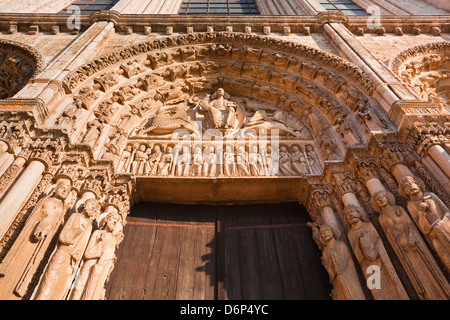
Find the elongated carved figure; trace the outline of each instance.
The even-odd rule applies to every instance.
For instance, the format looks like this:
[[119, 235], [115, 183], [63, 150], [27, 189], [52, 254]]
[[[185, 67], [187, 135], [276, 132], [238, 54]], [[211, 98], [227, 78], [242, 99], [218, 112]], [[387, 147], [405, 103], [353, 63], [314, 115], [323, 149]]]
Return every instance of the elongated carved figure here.
[[326, 269], [330, 277], [330, 281], [333, 286], [332, 295], [333, 300], [364, 300], [366, 299], [358, 277], [357, 271], [353, 263], [351, 254], [346, 244], [341, 240], [336, 238], [335, 234], [331, 226], [325, 225], [318, 226], [317, 224], [308, 222], [308, 226], [312, 228], [314, 239], [322, 251], [322, 263]]
[[393, 195], [385, 190], [381, 190], [374, 194], [371, 201], [373, 209], [380, 213], [379, 221], [390, 243], [406, 272], [420, 299], [433, 300], [445, 299], [450, 299], [450, 286], [422, 238], [418, 230], [404, 209], [400, 206], [395, 205], [395, 199]]
[[376, 266], [379, 270], [379, 287], [374, 286], [371, 289], [372, 294], [376, 300], [410, 300], [392, 264], [380, 237], [373, 224], [364, 220], [361, 207], [354, 205], [347, 205], [344, 210], [346, 221], [350, 224], [351, 228], [347, 234], [350, 244], [357, 259], [361, 267], [362, 271], [367, 280], [371, 273], [367, 271], [370, 270], [371, 266]]
[[104, 286], [109, 275], [114, 265], [115, 255], [115, 251], [118, 245], [123, 238], [121, 217], [117, 211], [111, 211], [105, 219], [105, 224], [103, 228], [95, 231], [92, 235], [85, 251], [83, 265], [75, 289], [72, 294], [71, 300], [100, 300], [105, 298]]
[[450, 211], [447, 207], [437, 195], [431, 192], [426, 192], [423, 184], [420, 180], [410, 176], [406, 176], [401, 180], [400, 189], [401, 194], [408, 198], [407, 205], [408, 210], [417, 226], [425, 236], [427, 240], [436, 252], [450, 273]]
[[65, 200], [69, 194], [71, 185], [69, 180], [64, 179], [57, 183], [53, 195], [42, 199], [31, 213], [17, 239], [0, 266], [0, 298], [5, 299], [10, 299], [13, 291], [16, 296], [21, 297], [26, 294], [29, 285], [37, 269], [49, 246], [58, 227], [63, 221], [66, 209]]
[[77, 212], [73, 213], [65, 224], [58, 238], [58, 245], [49, 262], [42, 278], [34, 300], [60, 300], [64, 298], [68, 291], [69, 283], [83, 254], [92, 231], [93, 225], [93, 220], [99, 215], [100, 205], [96, 199], [92, 198], [86, 200], [82, 207], [82, 212]]

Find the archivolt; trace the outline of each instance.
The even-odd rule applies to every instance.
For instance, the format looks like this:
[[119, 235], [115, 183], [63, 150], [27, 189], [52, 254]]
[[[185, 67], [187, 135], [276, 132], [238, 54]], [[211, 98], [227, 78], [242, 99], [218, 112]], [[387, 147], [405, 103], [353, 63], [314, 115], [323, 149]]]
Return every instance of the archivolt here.
[[[322, 159], [335, 161], [338, 152], [342, 161], [346, 146], [363, 146], [370, 130], [366, 121], [372, 121], [372, 126], [380, 124], [379, 117], [370, 107], [377, 103], [370, 97], [374, 87], [359, 68], [340, 58], [324, 52], [298, 44], [267, 37], [234, 33], [199, 33], [175, 37], [160, 38], [150, 42], [141, 43], [110, 53], [86, 64], [70, 73], [63, 81], [67, 94], [72, 94], [74, 102], [65, 115], [68, 122], [72, 122], [71, 131], [74, 135], [80, 134], [79, 142], [87, 142], [85, 128], [96, 136], [99, 132], [92, 129], [96, 122], [108, 126], [115, 126], [127, 138], [136, 127], [160, 106], [176, 100], [214, 92], [218, 87], [222, 87], [234, 97], [293, 114], [306, 124], [317, 145], [322, 147]], [[77, 126], [72, 119], [79, 117], [77, 124], [88, 122], [88, 126]], [[334, 149], [340, 149], [334, 155], [326, 154]], [[57, 123], [64, 123], [61, 116]]]
[[27, 45], [18, 42], [7, 40], [0, 40], [0, 99], [10, 98], [20, 90], [30, 79], [34, 77], [42, 70], [44, 63], [42, 55], [35, 49]]

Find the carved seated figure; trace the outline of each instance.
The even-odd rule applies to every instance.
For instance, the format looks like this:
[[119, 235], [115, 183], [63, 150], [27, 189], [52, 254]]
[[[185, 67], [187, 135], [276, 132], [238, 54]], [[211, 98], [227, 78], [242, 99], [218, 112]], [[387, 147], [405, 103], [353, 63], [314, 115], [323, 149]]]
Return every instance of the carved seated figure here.
[[202, 101], [200, 105], [204, 109], [208, 111], [208, 127], [219, 129], [234, 129], [237, 123], [236, 106], [232, 103], [224, 99], [225, 92], [223, 88], [219, 88], [216, 93], [215, 99], [209, 101], [208, 98]]

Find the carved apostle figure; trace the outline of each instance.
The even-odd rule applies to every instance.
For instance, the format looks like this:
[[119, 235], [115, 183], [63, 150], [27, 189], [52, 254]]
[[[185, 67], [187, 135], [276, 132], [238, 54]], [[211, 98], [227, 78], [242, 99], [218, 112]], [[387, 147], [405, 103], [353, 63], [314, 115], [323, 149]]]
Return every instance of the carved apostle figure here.
[[206, 177], [212, 177], [216, 176], [217, 170], [217, 156], [216, 151], [214, 146], [211, 145], [206, 148], [206, 150], [203, 165], [203, 175]]
[[121, 159], [117, 168], [117, 172], [128, 172], [130, 165], [132, 157], [132, 144], [131, 146], [130, 144], [126, 146], [124, 151], [122, 152]]
[[193, 176], [201, 176], [202, 174], [203, 158], [202, 149], [200, 145], [196, 146], [195, 145], [192, 157], [191, 174]]
[[258, 146], [254, 145], [250, 147], [249, 158], [248, 163], [251, 175], [256, 176], [257, 176], [261, 175], [260, 166], [262, 166], [260, 153], [259, 155], [258, 150]]
[[294, 170], [298, 175], [302, 175], [307, 173], [306, 161], [305, 157], [303, 153], [297, 145], [294, 145], [292, 148], [291, 159], [291, 163]]
[[283, 175], [295, 175], [295, 173], [292, 168], [291, 165], [291, 156], [287, 149], [287, 147], [281, 145], [280, 149], [279, 162], [280, 170]]
[[70, 191], [71, 186], [69, 180], [64, 179], [58, 182], [55, 188], [53, 195], [40, 200], [28, 218], [22, 230], [17, 239], [0, 266], [0, 276], [2, 276], [1, 283], [8, 283], [3, 285], [0, 294], [0, 298], [5, 294], [6, 296], [12, 292], [20, 297], [26, 294], [29, 285], [55, 234], [60, 224], [62, 223], [66, 209], [65, 201]]
[[188, 146], [184, 146], [181, 148], [181, 152], [178, 153], [176, 161], [176, 175], [179, 176], [188, 176], [190, 171], [191, 157], [190, 149]]
[[104, 225], [101, 229], [94, 231], [90, 239], [84, 254], [84, 259], [79, 278], [71, 297], [72, 300], [97, 300], [104, 299], [104, 286], [109, 275], [114, 265], [115, 251], [118, 245], [123, 238], [121, 218], [120, 214], [116, 211], [112, 211], [106, 216]]
[[146, 162], [148, 156], [146, 152], [147, 148], [145, 144], [140, 144], [137, 151], [136, 150], [135, 154], [131, 167], [131, 171], [136, 174], [143, 174], [147, 166], [147, 171], [148, 169], [148, 165]]
[[159, 163], [158, 164], [158, 172], [157, 170], [158, 175], [164, 176], [168, 176], [171, 171], [172, 166], [173, 162], [172, 147], [168, 146], [167, 146], [164, 153], [161, 157], [161, 159]]
[[155, 145], [153, 148], [152, 152], [149, 154], [148, 158], [148, 162], [149, 172], [147, 172], [151, 175], [156, 175], [158, 166], [158, 164], [160, 161], [163, 154], [159, 145]]
[[315, 152], [313, 147], [310, 145], [306, 145], [305, 150], [307, 156], [307, 160], [313, 174], [316, 173], [320, 173], [320, 165], [318, 164], [316, 152]]
[[372, 275], [371, 268], [376, 267], [379, 271], [379, 287], [374, 286], [371, 290], [372, 294], [376, 300], [410, 300], [394, 268], [378, 233], [372, 224], [364, 220], [362, 208], [355, 205], [347, 205], [344, 210], [346, 220], [351, 227], [347, 234], [350, 244], [357, 259], [361, 267], [362, 272], [366, 279]]
[[441, 259], [449, 272], [450, 270], [450, 211], [448, 208], [437, 195], [431, 192], [426, 192], [423, 183], [418, 179], [412, 176], [406, 176], [401, 180], [399, 192], [408, 199], [407, 204], [407, 208], [416, 224]]
[[351, 254], [346, 244], [341, 240], [336, 238], [335, 234], [331, 226], [325, 225], [318, 226], [317, 224], [308, 222], [308, 226], [312, 228], [314, 239], [322, 251], [322, 263], [326, 269], [330, 277], [330, 281], [333, 286], [332, 295], [333, 300], [364, 300], [366, 299], [358, 277], [357, 271], [353, 263]]
[[418, 295], [420, 299], [433, 300], [444, 299], [446, 300], [450, 298], [450, 286], [425, 243], [416, 227], [409, 217], [405, 210], [400, 206], [395, 205], [395, 198], [391, 193], [385, 190], [381, 190], [374, 194], [371, 201], [373, 209], [380, 213], [379, 221], [386, 235], [388, 240], [399, 259]]
[[233, 150], [234, 148], [230, 145], [226, 145], [224, 155], [224, 174], [227, 176], [234, 176], [236, 173], [235, 154]]
[[95, 198], [87, 199], [79, 208], [83, 211], [73, 213], [65, 224], [59, 236], [57, 248], [51, 257], [39, 285], [35, 298], [35, 300], [59, 300], [63, 299], [68, 290], [69, 285], [68, 280], [71, 280], [85, 249], [93, 228], [93, 222], [98, 216], [100, 209], [100, 205]]
[[236, 160], [236, 166], [239, 176], [249, 176], [251, 175], [248, 168], [247, 156], [245, 148], [245, 145], [241, 144], [240, 143], [237, 147]]

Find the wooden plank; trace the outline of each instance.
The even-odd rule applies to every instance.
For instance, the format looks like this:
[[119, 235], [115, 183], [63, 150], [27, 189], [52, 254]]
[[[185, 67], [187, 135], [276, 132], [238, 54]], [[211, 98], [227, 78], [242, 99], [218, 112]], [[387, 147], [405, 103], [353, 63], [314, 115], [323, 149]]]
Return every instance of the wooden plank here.
[[258, 268], [263, 276], [261, 283], [262, 294], [261, 299], [279, 300], [284, 298], [282, 282], [282, 278], [280, 274], [282, 271], [278, 262], [278, 255], [275, 238], [276, 229], [265, 227], [263, 226], [268, 226], [272, 223], [271, 220], [270, 213], [276, 208], [272, 205], [258, 205], [254, 207], [252, 216], [255, 226], [262, 226], [255, 229], [257, 245], [258, 261]]
[[[198, 241], [197, 239], [196, 254], [196, 267], [194, 276], [193, 299], [196, 300], [202, 300], [214, 298], [214, 295], [216, 283], [215, 279], [216, 259], [213, 253], [215, 249], [215, 228], [198, 228], [197, 233]], [[202, 220], [202, 223], [211, 224], [216, 220], [216, 208], [213, 206], [196, 206], [199, 216]]]
[[[178, 227], [164, 227], [159, 227], [158, 231], [161, 237], [161, 242], [158, 262], [154, 269], [155, 284], [154, 287], [154, 293], [153, 300], [159, 300], [174, 299], [175, 296], [176, 274], [177, 267], [172, 264], [178, 260], [179, 248], [179, 236], [180, 232]], [[174, 213], [169, 205], [169, 210], [162, 210], [158, 211], [158, 222], [162, 224], [166, 224], [172, 221]]]
[[[305, 294], [305, 299], [309, 300], [330, 299], [331, 287], [329, 283], [329, 278], [327, 273], [321, 262], [321, 253], [313, 239], [311, 231], [306, 225], [301, 231], [292, 233], [298, 264], [300, 268], [300, 274], [305, 275], [303, 278], [303, 282]], [[307, 223], [310, 219], [305, 208], [301, 206], [299, 211], [293, 210], [289, 210], [288, 218], [291, 223]]]
[[161, 257], [163, 253], [163, 246], [166, 239], [166, 234], [163, 227], [156, 227], [155, 234], [155, 238], [151, 252], [151, 255], [149, 261], [146, 277], [145, 291], [145, 295], [146, 299], [151, 300], [156, 300], [159, 296], [155, 295], [156, 285], [156, 281], [158, 273], [159, 264]]
[[[280, 268], [280, 272], [285, 299], [289, 300], [296, 299], [304, 299], [306, 296], [304, 291], [303, 278], [308, 276], [308, 274], [300, 272], [300, 268], [297, 261], [297, 253], [295, 248], [292, 234], [301, 232], [300, 227], [291, 227], [277, 228], [273, 230], [274, 232], [275, 243], [278, 254], [278, 261]], [[290, 224], [284, 209], [287, 209], [282, 205], [278, 205], [272, 213], [271, 218], [273, 224]]]
[[[197, 239], [197, 228], [184, 228], [181, 232], [181, 247], [178, 268], [176, 299], [179, 300], [192, 300], [193, 298], [194, 275], [196, 266], [195, 263], [195, 251]], [[187, 206], [186, 210], [182, 214], [189, 218], [194, 225], [197, 220], [197, 213], [194, 206]]]
[[[241, 285], [242, 299], [249, 300], [260, 299], [262, 294], [261, 283], [263, 278], [260, 274], [258, 268], [258, 257], [255, 249], [258, 245], [257, 243], [254, 229], [243, 229], [238, 230], [240, 254], [239, 256], [241, 276]], [[238, 219], [239, 225], [243, 225], [246, 226], [251, 225], [252, 222], [249, 216], [248, 208], [242, 207], [235, 207], [238, 214]]]
[[238, 216], [234, 210], [230, 210], [230, 207], [223, 207], [222, 230], [218, 237], [220, 244], [221, 255], [225, 260], [218, 263], [224, 263], [224, 273], [219, 277], [223, 279], [224, 291], [224, 295], [218, 297], [219, 299], [240, 300], [242, 299], [241, 288], [241, 280], [240, 263], [239, 259], [240, 255], [239, 240], [239, 234], [237, 230], [229, 229], [231, 227], [238, 226], [237, 216]]
[[206, 253], [207, 261], [205, 267], [206, 284], [205, 291], [205, 300], [213, 300], [217, 299], [216, 287], [218, 286], [217, 275], [217, 265], [218, 261], [217, 250], [217, 245], [216, 228], [215, 223], [217, 219], [217, 207], [213, 206], [207, 206], [205, 214], [202, 214], [201, 223], [211, 224], [211, 228], [204, 228], [206, 239]]

